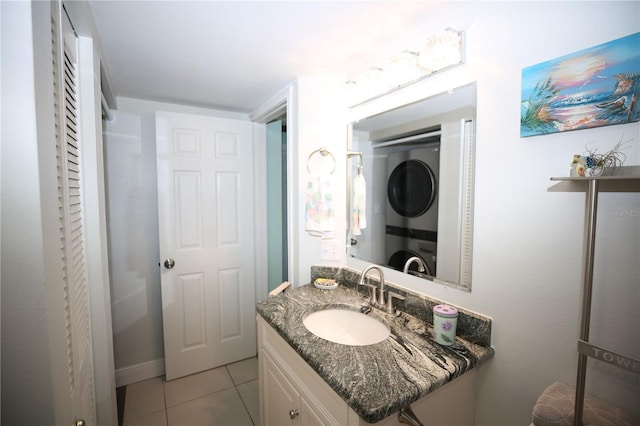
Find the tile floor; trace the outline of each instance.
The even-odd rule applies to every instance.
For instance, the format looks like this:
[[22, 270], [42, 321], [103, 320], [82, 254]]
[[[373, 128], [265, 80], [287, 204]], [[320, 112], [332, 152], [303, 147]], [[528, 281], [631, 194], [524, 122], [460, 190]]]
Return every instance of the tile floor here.
[[260, 424], [259, 417], [258, 367], [257, 358], [253, 357], [245, 360], [178, 379], [168, 382], [162, 376], [126, 386], [123, 426], [194, 426], [209, 425], [232, 426], [252, 426]]

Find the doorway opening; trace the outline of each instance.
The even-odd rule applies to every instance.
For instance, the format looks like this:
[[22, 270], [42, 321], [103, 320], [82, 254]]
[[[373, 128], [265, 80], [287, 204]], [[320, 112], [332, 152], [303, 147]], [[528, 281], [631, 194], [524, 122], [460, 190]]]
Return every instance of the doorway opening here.
[[284, 281], [288, 281], [288, 247], [287, 192], [287, 130], [286, 113], [266, 124], [267, 194], [267, 256], [268, 280], [268, 291], [272, 290]]
[[264, 190], [256, 192], [256, 205], [268, 213], [256, 217], [261, 250], [257, 255], [257, 283], [256, 288], [258, 300], [266, 298], [269, 291], [273, 290], [284, 281], [292, 282], [298, 275], [297, 243], [295, 238], [297, 223], [293, 208], [297, 203], [297, 198], [292, 188], [297, 179], [296, 168], [294, 161], [298, 156], [292, 139], [296, 134], [296, 112], [293, 85], [289, 85], [276, 94], [251, 114], [249, 119], [257, 124], [256, 130], [258, 135], [256, 153], [260, 156], [256, 166], [261, 170], [257, 176], [269, 176], [270, 181], [262, 180], [255, 184]]

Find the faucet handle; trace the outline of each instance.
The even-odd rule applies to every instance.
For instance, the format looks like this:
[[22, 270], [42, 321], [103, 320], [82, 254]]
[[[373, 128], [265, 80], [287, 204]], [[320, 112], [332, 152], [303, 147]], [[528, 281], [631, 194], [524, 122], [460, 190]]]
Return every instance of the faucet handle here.
[[377, 300], [376, 293], [377, 286], [372, 284], [366, 283], [363, 282], [362, 285], [366, 286], [370, 288], [371, 288], [370, 304], [374, 305], [377, 304]]
[[391, 292], [389, 290], [387, 301], [386, 312], [390, 314], [394, 314], [395, 310], [393, 306], [393, 298], [395, 298], [401, 300], [405, 300], [405, 297], [397, 293]]

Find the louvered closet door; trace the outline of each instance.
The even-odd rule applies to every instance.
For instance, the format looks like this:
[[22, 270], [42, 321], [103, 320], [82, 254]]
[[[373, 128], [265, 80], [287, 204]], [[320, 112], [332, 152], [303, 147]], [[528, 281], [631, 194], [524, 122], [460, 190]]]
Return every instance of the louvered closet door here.
[[77, 58], [77, 39], [64, 10], [60, 6], [52, 8], [52, 37], [56, 125], [56, 140], [58, 168], [58, 186], [59, 202], [61, 279], [57, 282], [62, 288], [60, 293], [64, 300], [66, 315], [66, 332], [69, 367], [69, 390], [72, 400], [75, 404], [75, 422], [82, 420], [88, 425], [96, 425], [96, 419], [93, 374], [93, 360], [89, 310], [87, 273], [86, 269], [81, 177], [82, 173], [80, 166], [81, 144], [79, 138], [79, 120]]

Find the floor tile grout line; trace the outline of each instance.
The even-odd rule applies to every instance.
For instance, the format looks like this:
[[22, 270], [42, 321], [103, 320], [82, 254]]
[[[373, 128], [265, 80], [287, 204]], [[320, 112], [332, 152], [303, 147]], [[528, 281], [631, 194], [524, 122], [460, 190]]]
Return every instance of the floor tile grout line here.
[[[142, 417], [164, 411], [166, 425], [169, 426], [169, 422], [168, 409], [179, 406], [180, 405], [186, 403], [220, 392], [234, 388], [249, 418], [254, 426], [256, 426], [255, 420], [252, 417], [249, 409], [238, 388], [238, 386], [244, 385], [256, 380], [258, 380], [258, 377], [248, 379], [240, 383], [236, 383], [230, 369], [227, 367], [231, 364], [223, 365], [231, 381], [232, 385], [216, 391], [208, 393], [192, 399], [188, 401], [184, 401], [171, 407], [167, 406], [166, 390], [165, 386], [167, 382], [164, 375], [159, 377], [162, 385], [164, 408], [143, 415]], [[123, 411], [122, 415], [124, 424], [124, 408], [126, 400], [126, 393], [125, 394], [125, 400], [123, 403]], [[129, 385], [124, 385], [124, 391], [126, 392], [126, 387]]]
[[[195, 398], [194, 400], [186, 401], [180, 404], [175, 405], [171, 407], [167, 407], [165, 401], [165, 408], [160, 410], [152, 411], [154, 412], [147, 413], [141, 416], [128, 419], [130, 421], [136, 419], [154, 414], [159, 412], [164, 411], [165, 419], [167, 426], [171, 426], [169, 423], [168, 409], [171, 408], [176, 407], [184, 403], [190, 402], [199, 398]], [[238, 389], [238, 386], [234, 385], [233, 387], [237, 394], [249, 418], [254, 426], [257, 426], [254, 420], [246, 403]], [[231, 387], [218, 391], [219, 392], [231, 389]], [[211, 395], [218, 392], [213, 392], [203, 396]], [[163, 386], [163, 394], [164, 392], [164, 384]], [[249, 381], [244, 383], [248, 383], [251, 381]]]
[[[167, 408], [167, 402], [165, 385], [166, 381], [166, 376], [162, 376], [162, 383], [163, 399], [164, 403], [165, 411], [166, 412]], [[165, 417], [166, 415], [166, 414], [165, 412]]]
[[232, 386], [225, 387], [212, 392], [210, 392], [193, 397], [192, 399], [186, 400], [171, 406], [168, 406], [165, 400], [165, 409], [167, 409], [175, 407], [206, 397], [210, 396], [214, 394], [229, 390], [236, 387], [235, 385], [230, 385]]
[[257, 426], [255, 422], [247, 405], [238, 388], [238, 386], [235, 386], [235, 389], [251, 421], [254, 426]]
[[[127, 392], [127, 389], [131, 386], [141, 382], [131, 383], [131, 384], [122, 386], [124, 394], [124, 399], [122, 403], [122, 413], [118, 408], [118, 415], [122, 417], [122, 424], [118, 426], [124, 425], [127, 421], [131, 421], [137, 419], [157, 413], [166, 410], [166, 403], [163, 403], [163, 407], [158, 409], [146, 412], [140, 413], [135, 414], [127, 416], [126, 414], [127, 396], [130, 396], [131, 392]], [[148, 381], [155, 380], [159, 379], [161, 383], [163, 394], [163, 400], [164, 398], [164, 385], [162, 384], [164, 376], [158, 376], [142, 381]]]

